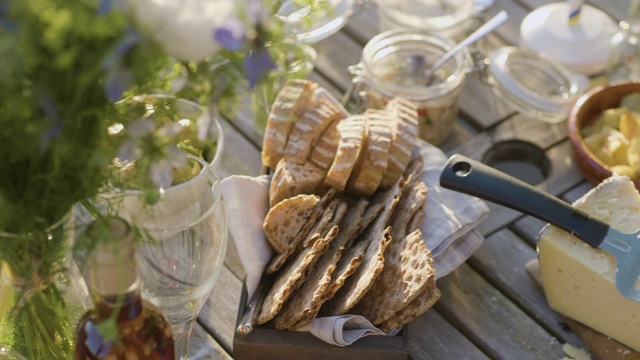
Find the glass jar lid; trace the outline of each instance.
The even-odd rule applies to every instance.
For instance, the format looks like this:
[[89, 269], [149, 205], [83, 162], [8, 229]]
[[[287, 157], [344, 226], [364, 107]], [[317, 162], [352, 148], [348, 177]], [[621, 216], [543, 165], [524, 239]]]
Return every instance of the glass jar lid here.
[[571, 109], [588, 85], [588, 79], [583, 76], [571, 73], [558, 63], [532, 51], [514, 47], [504, 47], [493, 51], [489, 58], [488, 80], [493, 91], [500, 97], [508, 101], [514, 108], [528, 116], [547, 122], [554, 123], [564, 120]]
[[396, 23], [405, 27], [418, 28], [426, 31], [437, 32], [455, 27], [467, 20], [475, 13], [474, 0], [375, 0], [376, 4], [382, 12]]
[[333, 34], [341, 29], [348, 21], [353, 13], [353, 9], [355, 4], [355, 0], [327, 0], [322, 2], [314, 8], [308, 5], [301, 5], [292, 0], [285, 0], [276, 13], [275, 17], [284, 23], [285, 31], [295, 36], [297, 40], [307, 43], [313, 43], [321, 40]]

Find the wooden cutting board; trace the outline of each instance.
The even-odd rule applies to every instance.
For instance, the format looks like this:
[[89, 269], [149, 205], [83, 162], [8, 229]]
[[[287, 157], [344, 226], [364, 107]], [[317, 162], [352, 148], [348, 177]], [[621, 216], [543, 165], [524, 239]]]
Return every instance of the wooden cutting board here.
[[[599, 360], [640, 360], [640, 354], [626, 346], [574, 320], [564, 317], [567, 324], [581, 339], [588, 347], [594, 357]], [[539, 263], [537, 259], [533, 259], [526, 264], [526, 269], [528, 273], [540, 287], [542, 291], [542, 283], [539, 268]]]

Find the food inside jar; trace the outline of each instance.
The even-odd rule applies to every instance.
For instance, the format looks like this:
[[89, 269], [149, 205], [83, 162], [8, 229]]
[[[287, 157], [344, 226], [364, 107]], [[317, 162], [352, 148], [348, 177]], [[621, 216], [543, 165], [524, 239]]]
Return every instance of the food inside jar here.
[[[442, 87], [448, 92], [427, 94], [423, 98], [419, 96], [428, 91], [426, 72], [437, 58], [435, 54], [431, 57], [427, 58], [421, 55], [409, 55], [399, 52], [397, 56], [387, 56], [376, 62], [372, 68], [372, 74], [378, 80], [380, 89], [366, 88], [366, 108], [382, 109], [392, 97], [384, 94], [393, 91], [393, 95], [407, 98], [415, 102], [418, 108], [419, 134], [421, 138], [432, 144], [437, 145], [446, 139], [452, 130], [457, 116], [457, 103], [459, 91], [459, 87], [452, 89]], [[443, 84], [451, 74], [447, 67], [443, 66], [435, 72], [429, 86], [434, 87]]]

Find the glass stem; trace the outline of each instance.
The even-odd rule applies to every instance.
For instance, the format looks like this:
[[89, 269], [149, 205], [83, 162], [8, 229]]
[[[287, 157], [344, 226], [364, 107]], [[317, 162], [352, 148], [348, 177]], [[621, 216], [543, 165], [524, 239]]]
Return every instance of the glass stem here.
[[192, 332], [193, 326], [196, 320], [196, 316], [192, 319], [184, 323], [175, 325], [172, 328], [174, 336], [174, 344], [176, 360], [187, 360], [188, 358], [189, 345], [190, 337]]

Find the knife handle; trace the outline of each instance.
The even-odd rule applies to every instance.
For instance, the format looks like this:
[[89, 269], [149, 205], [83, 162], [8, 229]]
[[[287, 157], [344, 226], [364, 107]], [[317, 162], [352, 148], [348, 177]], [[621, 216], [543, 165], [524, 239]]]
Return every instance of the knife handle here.
[[440, 186], [481, 198], [513, 209], [532, 216], [559, 227], [571, 233], [595, 248], [599, 247], [609, 230], [609, 226], [567, 203], [532, 186], [482, 163], [457, 154], [450, 157], [441, 173], [440, 180]]

